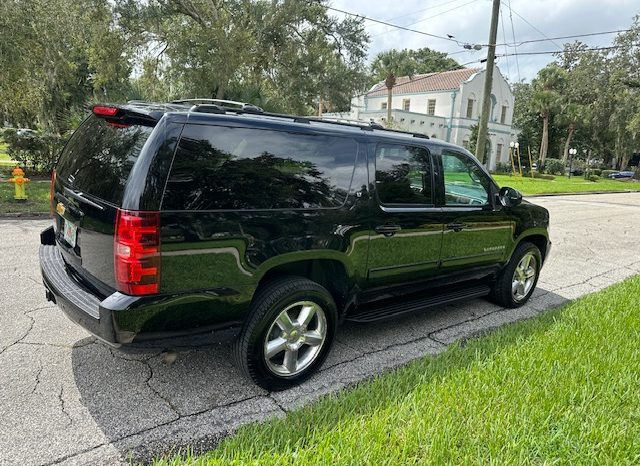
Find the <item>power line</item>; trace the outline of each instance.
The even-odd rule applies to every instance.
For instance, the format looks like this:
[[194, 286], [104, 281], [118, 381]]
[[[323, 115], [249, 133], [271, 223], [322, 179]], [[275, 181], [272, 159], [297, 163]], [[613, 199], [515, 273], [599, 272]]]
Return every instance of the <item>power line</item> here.
[[[505, 55], [507, 52], [506, 41], [506, 37], [504, 25], [503, 15], [501, 13], [500, 18], [501, 26], [503, 35], [503, 39], [505, 42], [504, 46], [505, 50]], [[510, 68], [508, 56], [507, 58], [506, 56], [507, 73], [510, 77]]]
[[[475, 2], [479, 0], [472, 0], [462, 4], [454, 7], [436, 14], [412, 23], [407, 24], [406, 26], [412, 26], [434, 18], [463, 7]], [[370, 37], [377, 37], [387, 33], [391, 31], [389, 30], [388, 30]], [[457, 1], [459, 0], [454, 0]]]
[[620, 30], [605, 31], [599, 32], [589, 33], [561, 36], [551, 38], [541, 39], [535, 39], [523, 41], [516, 43], [514, 39], [514, 43], [496, 44], [499, 45], [504, 45], [510, 47], [516, 47], [521, 46], [525, 44], [550, 41], [554, 39], [558, 40], [563, 39], [577, 38], [620, 33], [630, 31], [630, 29], [622, 29]]
[[342, 13], [348, 15], [361, 18], [368, 21], [381, 24], [403, 30], [427, 36], [444, 40], [456, 43], [458, 45], [462, 45], [462, 43], [454, 38], [432, 34], [422, 31], [417, 30], [402, 26], [397, 25], [383, 21], [375, 19], [362, 15], [350, 12], [336, 8], [327, 6], [326, 8], [330, 10]]
[[[515, 9], [511, 8], [511, 11], [514, 13], [523, 21], [540, 34], [546, 39], [550, 41], [555, 45], [560, 48], [562, 47], [544, 33], [532, 24], [525, 18], [516, 11]], [[500, 3], [504, 4], [504, 1]], [[507, 6], [509, 5], [504, 5]]]
[[[417, 14], [443, 6], [460, 1], [461, 0], [450, 0], [434, 5], [430, 6], [430, 7], [419, 10], [406, 14], [387, 19], [387, 21], [392, 21], [409, 16], [414, 16]], [[408, 26], [410, 25], [405, 25]]]
[[[584, 49], [576, 50], [576, 52], [582, 52], [597, 51], [612, 50], [626, 47], [629, 45], [614, 45], [616, 46], [593, 47]], [[553, 51], [546, 51], [524, 52], [519, 52], [518, 55], [534, 55], [557, 54], [561, 54], [565, 52], [565, 50], [557, 50]], [[510, 53], [508, 54], [503, 54], [495, 55], [498, 57], [503, 57], [512, 56], [516, 53]], [[632, 47], [636, 46], [640, 46], [640, 42], [635, 44], [631, 44]]]
[[[514, 44], [516, 41], [515, 34], [511, 4], [511, 0], [508, 0], [509, 14], [510, 18], [511, 26], [513, 40]], [[518, 55], [517, 46], [515, 46], [515, 57], [518, 76], [518, 82], [522, 81], [521, 80], [521, 76], [520, 73]]]

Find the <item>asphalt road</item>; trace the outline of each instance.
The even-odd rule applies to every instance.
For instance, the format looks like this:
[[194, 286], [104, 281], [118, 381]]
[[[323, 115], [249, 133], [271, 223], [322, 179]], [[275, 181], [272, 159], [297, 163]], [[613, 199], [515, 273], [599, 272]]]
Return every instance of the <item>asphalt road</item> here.
[[49, 224], [48, 220], [0, 220], [0, 283], [3, 291], [0, 301], [0, 464], [22, 465], [77, 464], [128, 464], [130, 458], [143, 460], [180, 445], [191, 445], [198, 449], [213, 446], [226, 434], [244, 423], [280, 415], [309, 401], [422, 356], [437, 354], [454, 341], [515, 321], [531, 317], [574, 298], [598, 290], [640, 272], [640, 193], [549, 197], [531, 199], [551, 210], [553, 250], [530, 304], [515, 310], [506, 310], [480, 299], [411, 316], [383, 325], [347, 325], [340, 329], [334, 350], [320, 372], [302, 386], [278, 393], [268, 393], [242, 378], [231, 364], [228, 346], [181, 351], [177, 360], [168, 366], [159, 354], [127, 355], [112, 351], [66, 319], [56, 307], [45, 301], [37, 259], [39, 232]]

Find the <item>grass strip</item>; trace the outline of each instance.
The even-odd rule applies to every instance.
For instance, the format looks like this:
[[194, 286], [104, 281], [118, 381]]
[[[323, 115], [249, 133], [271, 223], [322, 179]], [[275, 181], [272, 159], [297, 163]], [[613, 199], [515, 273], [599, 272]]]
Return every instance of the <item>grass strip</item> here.
[[640, 294], [640, 275], [528, 321], [504, 327], [483, 337], [452, 346], [444, 354], [419, 360], [405, 367], [288, 414], [285, 418], [244, 427], [213, 451], [201, 456], [176, 456], [155, 461], [154, 466], [251, 464], [260, 465], [319, 464], [377, 464], [640, 464], [640, 310], [637, 298]]
[[29, 199], [25, 201], [19, 201], [14, 199], [15, 189], [14, 184], [6, 181], [7, 178], [0, 179], [0, 214], [31, 213], [46, 213], [50, 212], [49, 201], [50, 182], [46, 181], [31, 181], [26, 184], [26, 191]]
[[568, 193], [611, 191], [622, 191], [626, 190], [635, 191], [640, 191], [640, 182], [628, 180], [626, 181], [603, 178], [594, 182], [586, 180], [581, 177], [574, 177], [570, 178], [557, 176], [554, 180], [536, 179], [525, 177], [492, 174], [492, 176], [499, 186], [508, 186], [517, 189], [524, 195], [543, 194]]

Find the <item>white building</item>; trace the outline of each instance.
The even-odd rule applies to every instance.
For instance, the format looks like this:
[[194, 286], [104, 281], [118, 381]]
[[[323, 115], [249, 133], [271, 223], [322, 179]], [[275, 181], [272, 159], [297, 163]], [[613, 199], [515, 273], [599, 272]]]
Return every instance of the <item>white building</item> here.
[[[471, 68], [464, 68], [459, 70], [411, 76], [398, 78], [392, 94], [392, 112], [393, 126], [404, 130], [423, 134], [459, 145], [469, 147], [470, 127], [478, 122], [481, 107], [485, 73], [485, 69]], [[490, 148], [489, 168], [494, 169], [497, 161], [505, 163], [509, 162], [508, 150], [510, 141], [516, 141], [518, 132], [512, 128], [514, 97], [509, 85], [496, 66], [494, 72], [491, 99], [489, 124]], [[352, 99], [350, 113], [331, 113], [324, 116], [378, 122], [385, 125], [387, 116], [387, 89], [383, 81], [374, 86], [365, 94]]]

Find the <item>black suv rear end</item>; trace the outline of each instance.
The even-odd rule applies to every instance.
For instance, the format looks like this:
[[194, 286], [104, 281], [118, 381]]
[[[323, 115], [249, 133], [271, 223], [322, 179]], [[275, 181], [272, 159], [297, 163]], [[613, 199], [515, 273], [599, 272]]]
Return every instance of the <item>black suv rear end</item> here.
[[368, 125], [331, 123], [307, 118], [268, 114], [246, 104], [234, 109], [221, 101], [210, 103], [179, 102], [163, 105], [136, 103], [114, 106], [96, 106], [64, 148], [52, 180], [53, 226], [42, 233], [41, 267], [48, 298], [57, 303], [70, 318], [112, 346], [133, 347], [172, 337], [215, 334], [229, 330], [235, 335], [235, 358], [244, 372], [266, 388], [282, 388], [305, 378], [324, 361], [340, 319], [371, 321], [471, 297], [488, 295], [504, 306], [521, 306], [531, 295], [548, 248], [548, 212], [522, 201], [515, 190], [500, 190], [466, 150], [418, 135], [387, 130]]

